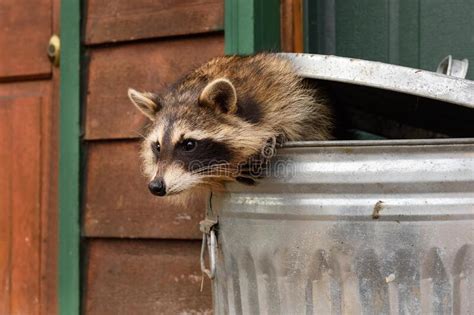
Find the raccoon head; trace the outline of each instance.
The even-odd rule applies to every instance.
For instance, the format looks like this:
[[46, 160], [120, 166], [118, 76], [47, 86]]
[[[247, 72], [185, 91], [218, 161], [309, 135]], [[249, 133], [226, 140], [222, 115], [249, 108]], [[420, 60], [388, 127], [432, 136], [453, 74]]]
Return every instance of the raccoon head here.
[[244, 179], [249, 159], [258, 155], [274, 132], [260, 128], [238, 116], [238, 95], [234, 86], [228, 79], [220, 78], [209, 82], [194, 82], [191, 86], [180, 87], [170, 91], [162, 97], [149, 92], [141, 93], [129, 88], [128, 95], [134, 105], [151, 120], [151, 125], [143, 141], [141, 153], [144, 173], [150, 179], [149, 188], [154, 195], [161, 196], [176, 194], [198, 185], [220, 186], [224, 181], [240, 180]]

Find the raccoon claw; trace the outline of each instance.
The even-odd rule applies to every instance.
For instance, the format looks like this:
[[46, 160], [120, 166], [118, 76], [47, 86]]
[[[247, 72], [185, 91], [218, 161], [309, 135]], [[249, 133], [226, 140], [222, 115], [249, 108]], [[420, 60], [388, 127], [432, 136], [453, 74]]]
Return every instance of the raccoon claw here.
[[285, 138], [285, 136], [281, 134], [275, 137], [275, 145], [276, 147], [281, 148], [286, 141]]
[[272, 137], [268, 139], [266, 143], [263, 147], [261, 153], [261, 157], [264, 159], [269, 159], [273, 157], [275, 153], [276, 145], [276, 137]]

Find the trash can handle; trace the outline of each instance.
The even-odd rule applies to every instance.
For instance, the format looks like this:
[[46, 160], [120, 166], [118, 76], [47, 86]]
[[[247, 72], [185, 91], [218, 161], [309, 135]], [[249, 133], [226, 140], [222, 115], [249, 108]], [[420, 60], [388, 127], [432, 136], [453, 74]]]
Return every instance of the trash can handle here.
[[[201, 245], [200, 263], [202, 272], [206, 274], [211, 280], [215, 278], [216, 264], [216, 245], [217, 245], [215, 232], [212, 228], [209, 233], [203, 233], [202, 246]], [[209, 265], [210, 263], [209, 269], [206, 268], [204, 255], [207, 247], [209, 255]]]
[[453, 58], [452, 55], [448, 55], [440, 62], [437, 68], [436, 72], [455, 77], [463, 78], [463, 80], [466, 76], [468, 71], [469, 64], [468, 59], [458, 60]]

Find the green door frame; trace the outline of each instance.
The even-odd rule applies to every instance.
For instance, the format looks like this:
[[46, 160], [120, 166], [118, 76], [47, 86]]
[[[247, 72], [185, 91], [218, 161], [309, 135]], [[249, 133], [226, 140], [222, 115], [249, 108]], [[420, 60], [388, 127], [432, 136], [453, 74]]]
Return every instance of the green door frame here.
[[280, 51], [280, 0], [225, 0], [225, 53], [228, 55], [238, 54], [239, 55], [248, 55], [256, 53], [260, 51]]
[[80, 60], [81, 52], [80, 29], [80, 0], [62, 0], [61, 4], [60, 17], [61, 58], [60, 73], [60, 132], [59, 155], [59, 233], [58, 238], [59, 242], [58, 263], [58, 308], [59, 314], [70, 315], [75, 315], [80, 313], [80, 191]]

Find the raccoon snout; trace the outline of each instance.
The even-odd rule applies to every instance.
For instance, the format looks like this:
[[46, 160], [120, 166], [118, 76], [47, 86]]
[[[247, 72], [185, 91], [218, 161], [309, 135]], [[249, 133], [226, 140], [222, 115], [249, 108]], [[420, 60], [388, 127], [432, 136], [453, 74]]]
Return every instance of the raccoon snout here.
[[166, 186], [164, 182], [163, 178], [156, 178], [149, 182], [149, 184], [148, 187], [151, 193], [157, 196], [164, 196], [166, 193]]

